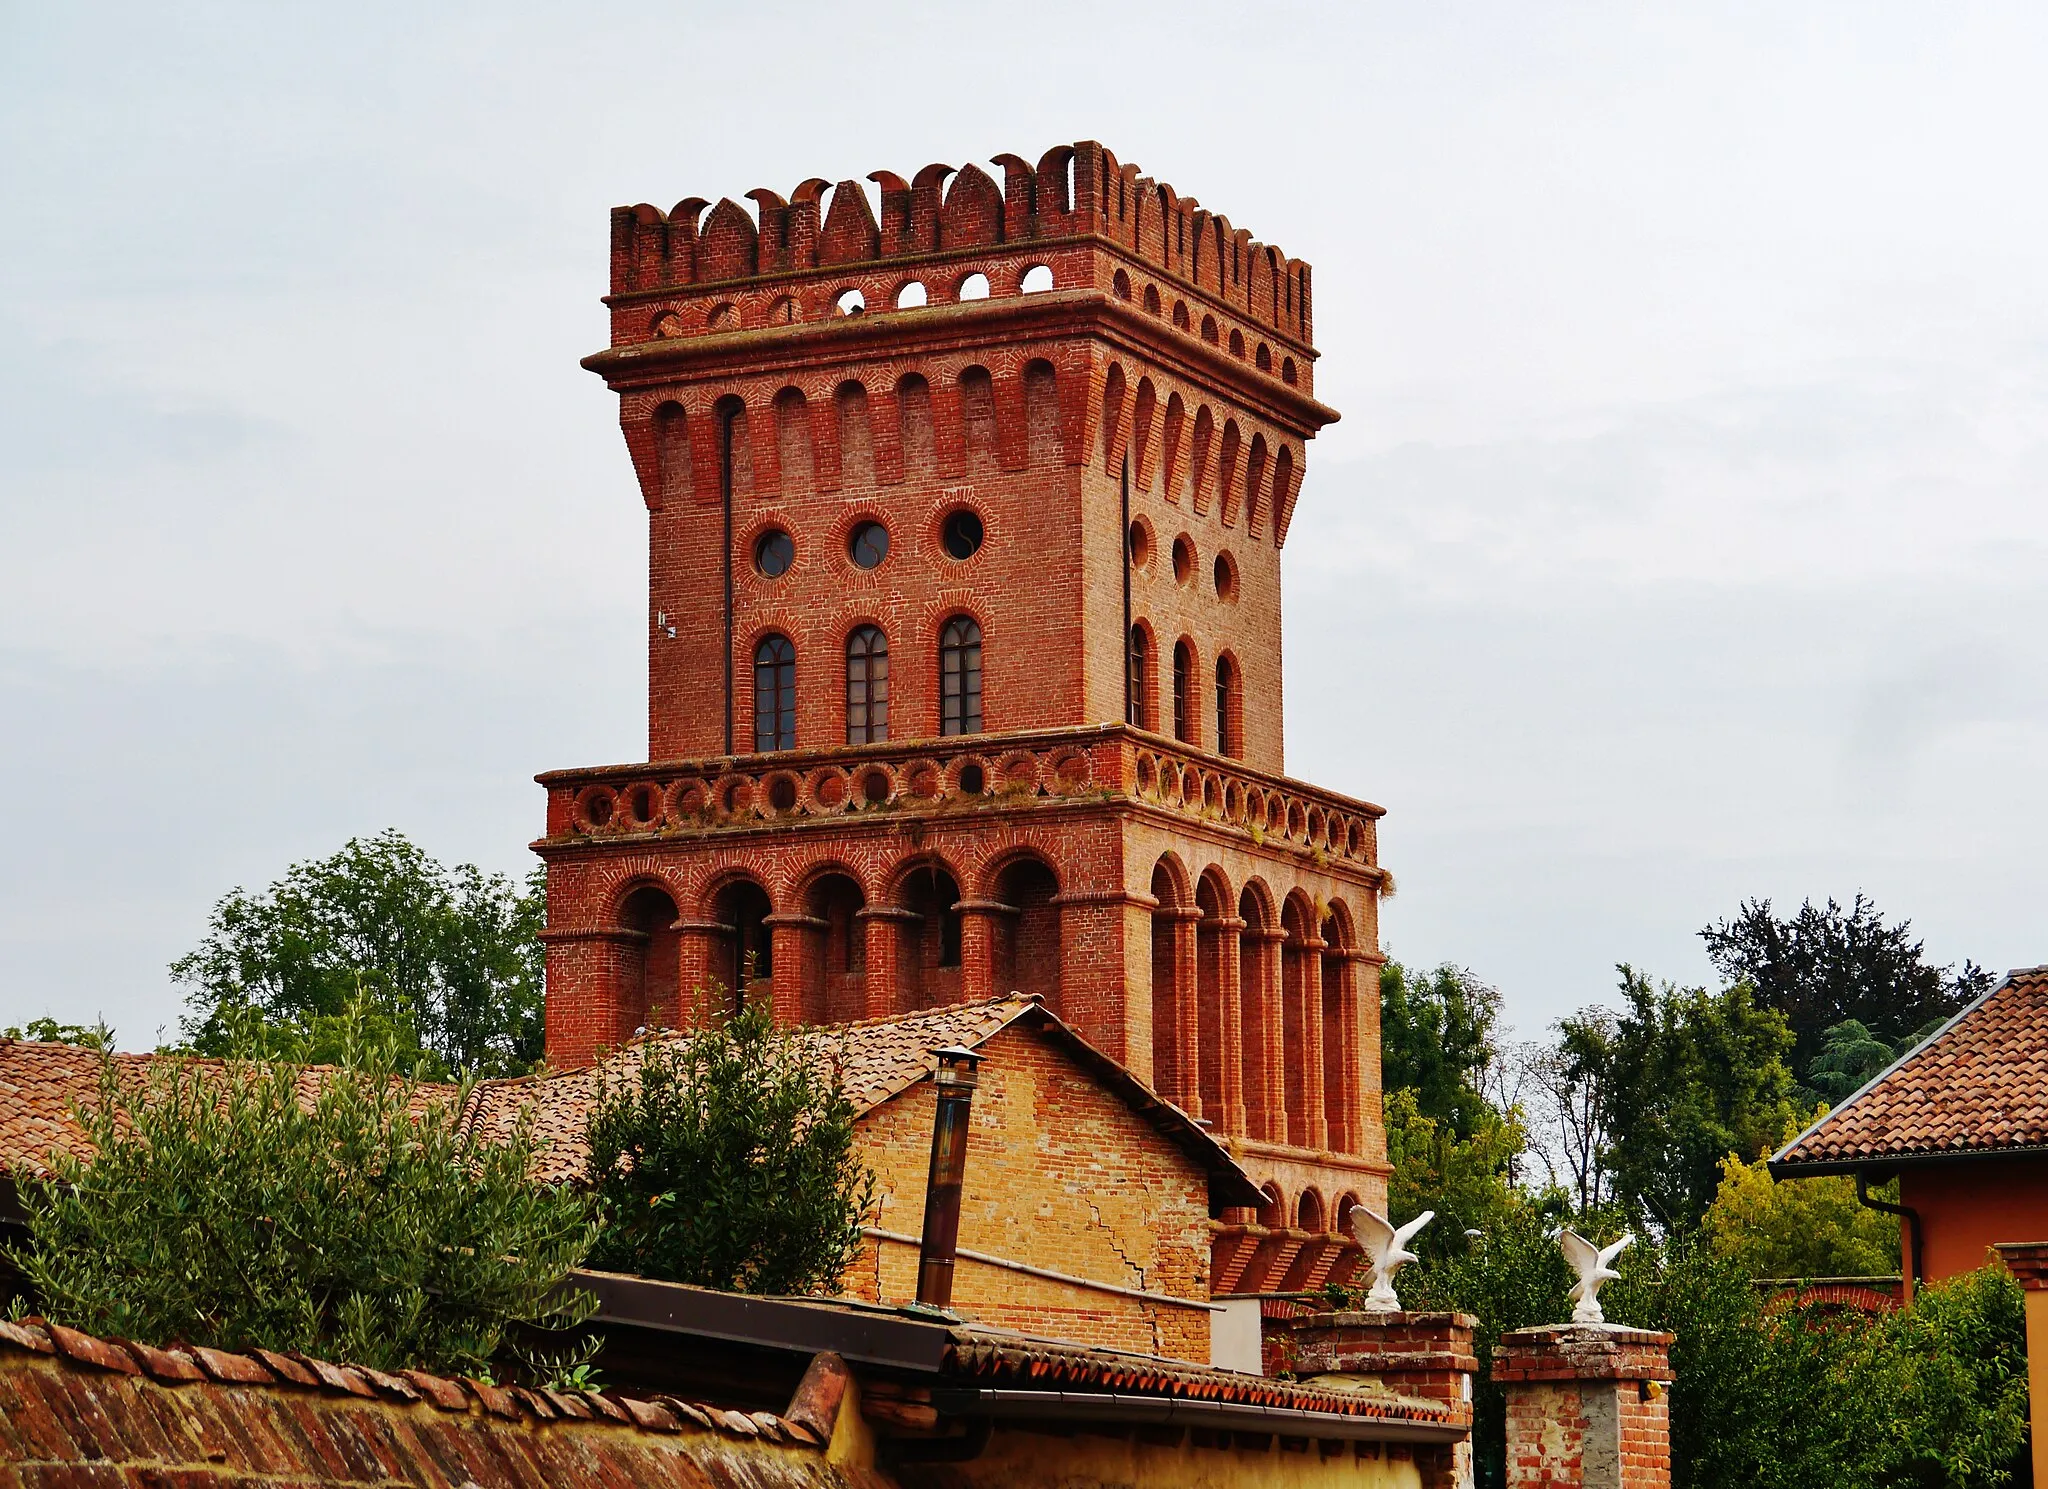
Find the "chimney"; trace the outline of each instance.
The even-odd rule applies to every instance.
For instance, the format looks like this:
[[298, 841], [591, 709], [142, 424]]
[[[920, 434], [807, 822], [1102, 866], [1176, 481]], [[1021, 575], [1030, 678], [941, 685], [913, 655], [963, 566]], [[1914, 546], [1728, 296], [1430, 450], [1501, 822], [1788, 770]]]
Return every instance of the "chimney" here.
[[960, 1045], [933, 1050], [939, 1062], [935, 1076], [936, 1102], [926, 1203], [920, 1247], [917, 1302], [930, 1308], [947, 1309], [951, 1301], [971, 1102], [978, 1083], [977, 1068], [983, 1056]]

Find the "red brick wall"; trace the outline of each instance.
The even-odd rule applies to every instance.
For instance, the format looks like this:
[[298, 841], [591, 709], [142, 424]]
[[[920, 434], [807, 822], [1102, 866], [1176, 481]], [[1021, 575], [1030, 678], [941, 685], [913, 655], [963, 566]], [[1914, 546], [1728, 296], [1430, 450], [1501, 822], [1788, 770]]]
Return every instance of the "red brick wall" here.
[[[1153, 1127], [1073, 1061], [1026, 1032], [1012, 1029], [988, 1040], [973, 1108], [959, 1240], [960, 1247], [1122, 1287], [1208, 1301], [1207, 1176]], [[1208, 1311], [1085, 1289], [964, 1261], [956, 1273], [954, 1307], [969, 1318], [1039, 1335], [1208, 1362]], [[928, 1083], [914, 1087], [861, 1119], [862, 1154], [880, 1180], [879, 1228], [913, 1236], [921, 1232], [934, 1097]], [[915, 1298], [916, 1249], [905, 1245], [871, 1242], [846, 1279], [847, 1291], [870, 1300], [901, 1302]]]

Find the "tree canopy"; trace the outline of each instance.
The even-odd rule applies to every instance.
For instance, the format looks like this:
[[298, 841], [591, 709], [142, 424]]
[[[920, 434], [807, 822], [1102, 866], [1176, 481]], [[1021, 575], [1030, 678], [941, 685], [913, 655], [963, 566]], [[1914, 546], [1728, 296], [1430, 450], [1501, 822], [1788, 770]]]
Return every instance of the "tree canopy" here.
[[1804, 1082], [1830, 1031], [1850, 1020], [1895, 1049], [1956, 1012], [1992, 984], [1991, 974], [1966, 959], [1959, 969], [1929, 964], [1921, 941], [1912, 938], [1910, 920], [1887, 926], [1877, 907], [1859, 892], [1846, 910], [1832, 898], [1818, 908], [1808, 899], [1791, 918], [1778, 918], [1769, 899], [1745, 900], [1736, 915], [1699, 931], [1714, 965], [1729, 982], [1747, 981], [1759, 1007], [1782, 1014], [1794, 1038], [1788, 1057], [1796, 1076]]
[[645, 1041], [621, 1074], [605, 1073], [589, 1127], [588, 1184], [596, 1200], [603, 1229], [594, 1255], [601, 1266], [723, 1290], [776, 1295], [831, 1291], [860, 1246], [860, 1227], [872, 1208], [874, 1180], [855, 1152], [854, 1110], [814, 1034], [779, 1029], [766, 1007], [756, 1004], [687, 1037]]
[[544, 923], [544, 878], [537, 869], [523, 888], [503, 874], [486, 874], [474, 865], [443, 866], [395, 830], [351, 841], [331, 857], [292, 865], [283, 877], [258, 894], [237, 887], [215, 903], [205, 940], [171, 966], [173, 980], [189, 989], [183, 1030], [191, 1050], [210, 1055], [248, 1046], [259, 1030], [266, 1048], [281, 1059], [332, 1061], [341, 1045], [343, 1011], [361, 998], [367, 1019], [437, 1074], [504, 1075], [524, 1072], [542, 1057], [544, 1027], [543, 959], [539, 935]]

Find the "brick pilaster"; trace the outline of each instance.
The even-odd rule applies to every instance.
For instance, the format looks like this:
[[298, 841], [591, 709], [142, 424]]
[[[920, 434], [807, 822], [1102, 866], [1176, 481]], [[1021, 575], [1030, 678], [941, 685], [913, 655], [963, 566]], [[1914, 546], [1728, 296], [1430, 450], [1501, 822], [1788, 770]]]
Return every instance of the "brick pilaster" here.
[[1492, 1378], [1506, 1389], [1506, 1483], [1509, 1489], [1668, 1489], [1671, 1477], [1667, 1383], [1671, 1381], [1670, 1334], [1611, 1325], [1573, 1324], [1518, 1330], [1503, 1335], [1492, 1360]]

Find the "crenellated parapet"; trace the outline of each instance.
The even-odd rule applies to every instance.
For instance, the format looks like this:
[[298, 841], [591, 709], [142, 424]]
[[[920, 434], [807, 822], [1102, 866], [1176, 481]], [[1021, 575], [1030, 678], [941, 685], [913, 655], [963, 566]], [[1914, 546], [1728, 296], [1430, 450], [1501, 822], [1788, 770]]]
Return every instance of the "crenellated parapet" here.
[[[747, 193], [753, 212], [734, 201], [687, 198], [666, 213], [648, 204], [613, 212], [611, 289], [614, 300], [702, 286], [739, 287], [752, 280], [812, 275], [882, 265], [908, 270], [916, 262], [1079, 244], [1104, 247], [1195, 300], [1186, 330], [1208, 313], [1222, 312], [1284, 342], [1274, 360], [1312, 357], [1311, 268], [1142, 173], [1093, 140], [1050, 149], [1035, 166], [1013, 154], [994, 157], [1003, 183], [976, 166], [928, 165], [909, 179], [881, 170], [867, 177], [879, 187], [879, 219], [861, 182], [807, 179], [786, 198], [764, 187]], [[728, 318], [682, 316], [647, 334], [676, 335], [738, 328], [737, 312]], [[942, 275], [930, 303], [946, 299]], [[1133, 293], [1126, 273], [1121, 291]]]

